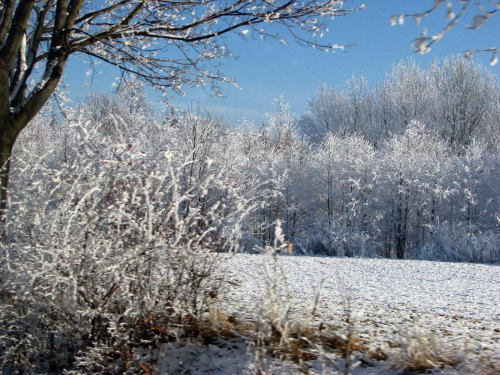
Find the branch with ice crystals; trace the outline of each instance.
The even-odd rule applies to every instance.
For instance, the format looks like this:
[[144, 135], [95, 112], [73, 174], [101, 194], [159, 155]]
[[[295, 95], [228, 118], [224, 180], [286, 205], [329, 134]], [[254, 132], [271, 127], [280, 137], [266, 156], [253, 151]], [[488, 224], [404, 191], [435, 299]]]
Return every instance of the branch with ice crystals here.
[[430, 46], [432, 39], [432, 37], [427, 37], [427, 30], [428, 29], [424, 28], [421, 35], [417, 38], [412, 41], [410, 45], [416, 53], [417, 52], [421, 54], [424, 54], [430, 51]]
[[[444, 4], [446, 4], [445, 19], [449, 21], [442, 30], [430, 36], [427, 36], [427, 30], [423, 29], [422, 34], [411, 42], [410, 46], [416, 52], [422, 54], [429, 52], [431, 45], [443, 38], [445, 34], [455, 27], [466, 12], [472, 0], [456, 0], [460, 7], [460, 11], [456, 15], [453, 9], [453, 5], [452, 0], [435, 0], [430, 9], [420, 13], [404, 14], [396, 14], [391, 17], [389, 21], [393, 26], [403, 24], [405, 18], [412, 18], [416, 25], [420, 25], [421, 19], [436, 11]], [[474, 15], [471, 25], [464, 25], [468, 29], [478, 29], [500, 9], [500, 1], [490, 0], [482, 0], [490, 6], [493, 6], [493, 10], [488, 10], [478, 2], [477, 7], [479, 14]], [[497, 58], [496, 52], [499, 48], [494, 47], [487, 49], [469, 50], [465, 51], [465, 57], [470, 58], [474, 53], [481, 52], [492, 52], [492, 58], [489, 65], [495, 65]]]
[[24, 35], [22, 39], [20, 48], [18, 54], [17, 68], [15, 72], [15, 77], [16, 81], [11, 93], [11, 100], [17, 96], [19, 91], [21, 88], [24, 81], [23, 77], [28, 69], [27, 61], [26, 56], [27, 58], [27, 48], [26, 35]]
[[58, 64], [57, 58], [52, 60], [48, 61], [45, 71], [42, 77], [39, 81], [35, 86], [30, 95], [27, 99], [15, 107], [13, 112], [16, 113], [22, 109], [28, 100], [35, 95], [40, 92], [51, 78], [54, 69]]
[[475, 53], [484, 52], [488, 52], [492, 53], [492, 55], [489, 63], [491, 67], [492, 66], [496, 65], [498, 62], [498, 56], [497, 52], [500, 51], [500, 47], [491, 47], [491, 48], [480, 50], [466, 50], [464, 54], [467, 59], [471, 59], [472, 57]]
[[466, 25], [465, 27], [469, 29], [477, 29], [481, 27], [486, 21], [488, 19], [494, 15], [499, 8], [500, 10], [500, 2], [498, 2], [495, 9], [491, 11], [487, 11], [485, 8], [478, 4], [478, 8], [480, 12], [480, 14], [475, 15], [473, 19], [473, 24], [471, 25]]

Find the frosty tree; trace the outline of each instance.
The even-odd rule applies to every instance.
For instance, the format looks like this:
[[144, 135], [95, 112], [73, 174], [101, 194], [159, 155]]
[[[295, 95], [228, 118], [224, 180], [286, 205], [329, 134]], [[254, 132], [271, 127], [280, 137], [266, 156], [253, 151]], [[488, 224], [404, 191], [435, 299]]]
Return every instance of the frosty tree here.
[[278, 32], [286, 30], [299, 44], [329, 50], [337, 46], [321, 43], [314, 37], [325, 32], [327, 19], [350, 13], [338, 0], [299, 1], [295, 0], [226, 0], [222, 1], [208, 0], [189, 1], [107, 0], [102, 1], [78, 0], [4, 0], [0, 5], [0, 163], [4, 168], [1, 179], [1, 210], [5, 209], [6, 204], [10, 155], [19, 134], [41, 109], [58, 86], [69, 58], [78, 55], [108, 63], [117, 67], [127, 74], [138, 76], [156, 87], [181, 91], [184, 85], [209, 84], [215, 94], [219, 93], [218, 82], [232, 82], [220, 72], [215, 60], [232, 55], [224, 40], [224, 34], [235, 31], [241, 35], [271, 37], [282, 40]]

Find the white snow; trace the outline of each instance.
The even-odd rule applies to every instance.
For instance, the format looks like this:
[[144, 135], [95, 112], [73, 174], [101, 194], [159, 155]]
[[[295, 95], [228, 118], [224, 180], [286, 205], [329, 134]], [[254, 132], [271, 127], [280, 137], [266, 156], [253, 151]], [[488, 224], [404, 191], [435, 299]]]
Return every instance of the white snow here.
[[[344, 294], [365, 314], [376, 314], [385, 313], [390, 310], [402, 310], [397, 316], [413, 312], [418, 315], [413, 319], [421, 319], [425, 325], [439, 321], [438, 317], [448, 318], [454, 316], [476, 322], [482, 321], [486, 324], [500, 321], [500, 266], [493, 265], [385, 259], [279, 256], [279, 263], [283, 270], [283, 282], [287, 284], [291, 300], [303, 307], [294, 309], [301, 312], [310, 305], [323, 280], [321, 304], [323, 314], [332, 315], [337, 311], [343, 311], [343, 297], [340, 289], [345, 289]], [[237, 301], [239, 310], [243, 312], [254, 304], [264, 280], [264, 263], [272, 258], [259, 255], [235, 254], [224, 267], [224, 272], [231, 282], [240, 285], [231, 291]], [[437, 316], [429, 322], [423, 318], [426, 314]]]
[[[283, 272], [277, 275], [283, 310], [288, 303], [290, 308], [289, 319], [315, 325], [320, 323], [345, 325], [346, 315], [351, 315], [357, 334], [372, 346], [390, 349], [391, 343], [403, 344], [419, 333], [435, 338], [443, 348], [467, 348], [467, 362], [483, 353], [500, 353], [500, 266], [492, 265], [404, 260], [286, 256], [278, 256], [278, 263]], [[268, 262], [272, 268], [273, 256], [237, 254], [224, 261], [222, 270], [232, 286], [221, 303], [228, 312], [235, 312], [241, 316], [257, 318], [268, 294], [269, 280], [264, 264]], [[182, 374], [252, 374], [255, 370], [255, 356], [252, 348], [241, 344], [228, 342], [222, 347], [217, 346], [185, 348], [181, 349], [165, 348], [170, 354], [165, 356], [160, 368]], [[290, 374], [299, 373], [298, 367], [292, 363], [285, 363], [275, 359], [269, 359], [268, 368], [270, 374]], [[352, 370], [352, 374], [379, 374], [398, 373], [387, 363], [380, 363], [373, 367], [358, 367]], [[335, 374], [337, 370], [323, 361], [315, 360], [308, 365], [311, 374]], [[437, 371], [443, 374], [460, 374], [464, 370], [449, 368]], [[184, 359], [182, 366], [171, 356], [173, 350], [179, 350], [178, 357]], [[310, 315], [319, 292], [317, 315]], [[337, 357], [336, 362], [341, 367], [341, 361]]]

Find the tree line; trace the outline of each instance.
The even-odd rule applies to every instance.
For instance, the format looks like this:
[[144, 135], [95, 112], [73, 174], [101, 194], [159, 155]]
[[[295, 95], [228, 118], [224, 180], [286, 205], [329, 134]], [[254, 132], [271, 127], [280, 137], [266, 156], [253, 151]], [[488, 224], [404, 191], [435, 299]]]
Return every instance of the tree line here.
[[[412, 60], [394, 65], [382, 83], [372, 91], [364, 78], [352, 78], [345, 87], [335, 88], [321, 85], [310, 100], [308, 111], [297, 119], [283, 98], [277, 99], [263, 126], [229, 125], [222, 117], [200, 110], [181, 113], [167, 112], [159, 119], [144, 92], [144, 87], [137, 80], [119, 89], [114, 97], [104, 93], [91, 93], [81, 105], [66, 110], [64, 120], [47, 110], [22, 134], [15, 156], [21, 160], [27, 157], [43, 161], [43, 173], [49, 174], [73, 163], [83, 143], [92, 151], [94, 160], [111, 157], [113, 148], [124, 145], [141, 156], [142, 162], [160, 170], [173, 160], [184, 163], [179, 183], [186, 192], [213, 174], [222, 173], [231, 186], [240, 189], [240, 196], [258, 203], [238, 225], [238, 248], [247, 252], [273, 243], [276, 223], [280, 222], [286, 241], [293, 243], [295, 253], [320, 254], [343, 256], [373, 256], [482, 262], [496, 262], [499, 258], [498, 216], [500, 211], [499, 192], [499, 92], [497, 82], [480, 66], [456, 56], [434, 62], [428, 69], [421, 69]], [[224, 189], [212, 188], [204, 197], [196, 196], [181, 211], [187, 216], [191, 206], [201, 207], [202, 211], [226, 201]], [[36, 197], [41, 208], [47, 201], [57, 206], [51, 180], [42, 174], [38, 183]], [[34, 183], [18, 177], [18, 170], [12, 174], [15, 190], [24, 192], [20, 200], [27, 199], [27, 185]], [[217, 235], [222, 236], [236, 225], [227, 222]], [[22, 220], [22, 226], [38, 227], [29, 216]], [[164, 201], [164, 208], [158, 208], [158, 215], [171, 205]], [[224, 207], [236, 207], [238, 202], [234, 201]], [[41, 168], [38, 161], [33, 168]]]

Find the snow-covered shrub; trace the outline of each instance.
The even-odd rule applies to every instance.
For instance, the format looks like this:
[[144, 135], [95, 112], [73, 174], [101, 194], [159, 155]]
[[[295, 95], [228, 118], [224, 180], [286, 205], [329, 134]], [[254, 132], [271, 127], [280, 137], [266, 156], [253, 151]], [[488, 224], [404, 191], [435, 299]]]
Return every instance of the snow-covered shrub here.
[[332, 249], [334, 249], [337, 256], [362, 257], [367, 257], [375, 255], [375, 251], [376, 247], [374, 242], [367, 234], [351, 228], [334, 224], [328, 234], [328, 241]]
[[241, 224], [252, 205], [250, 194], [226, 178], [222, 169], [208, 173], [194, 183], [185, 177], [185, 172], [194, 158], [183, 158], [167, 151], [159, 158], [152, 160], [133, 143], [116, 141], [98, 142], [94, 128], [76, 125], [79, 143], [73, 158], [54, 167], [46, 162], [49, 157], [37, 157], [21, 151], [13, 162], [11, 179], [12, 192], [2, 252], [2, 275], [0, 317], [0, 366], [8, 372], [59, 372], [63, 369], [72, 369], [78, 372], [138, 372], [151, 358], [139, 358], [137, 354], [147, 348], [151, 351], [180, 331], [195, 335], [209, 303], [219, 295], [221, 278], [215, 275], [221, 253], [234, 250]]
[[296, 243], [303, 253], [333, 256], [364, 257], [375, 256], [380, 249], [380, 245], [365, 233], [353, 228], [347, 227], [335, 222], [329, 227], [327, 223], [317, 222], [311, 231], [311, 235], [307, 238], [299, 238]]
[[500, 235], [492, 231], [471, 233], [465, 230], [466, 228], [455, 226], [444, 225], [437, 227], [433, 227], [430, 234], [419, 246], [412, 250], [411, 256], [417, 259], [428, 260], [470, 262], [493, 263], [500, 263]]
[[331, 246], [330, 236], [330, 232], [327, 224], [318, 220], [299, 237], [295, 239], [295, 244], [297, 248], [299, 248], [301, 253], [315, 255], [319, 255], [336, 256], [337, 254], [336, 249]]

